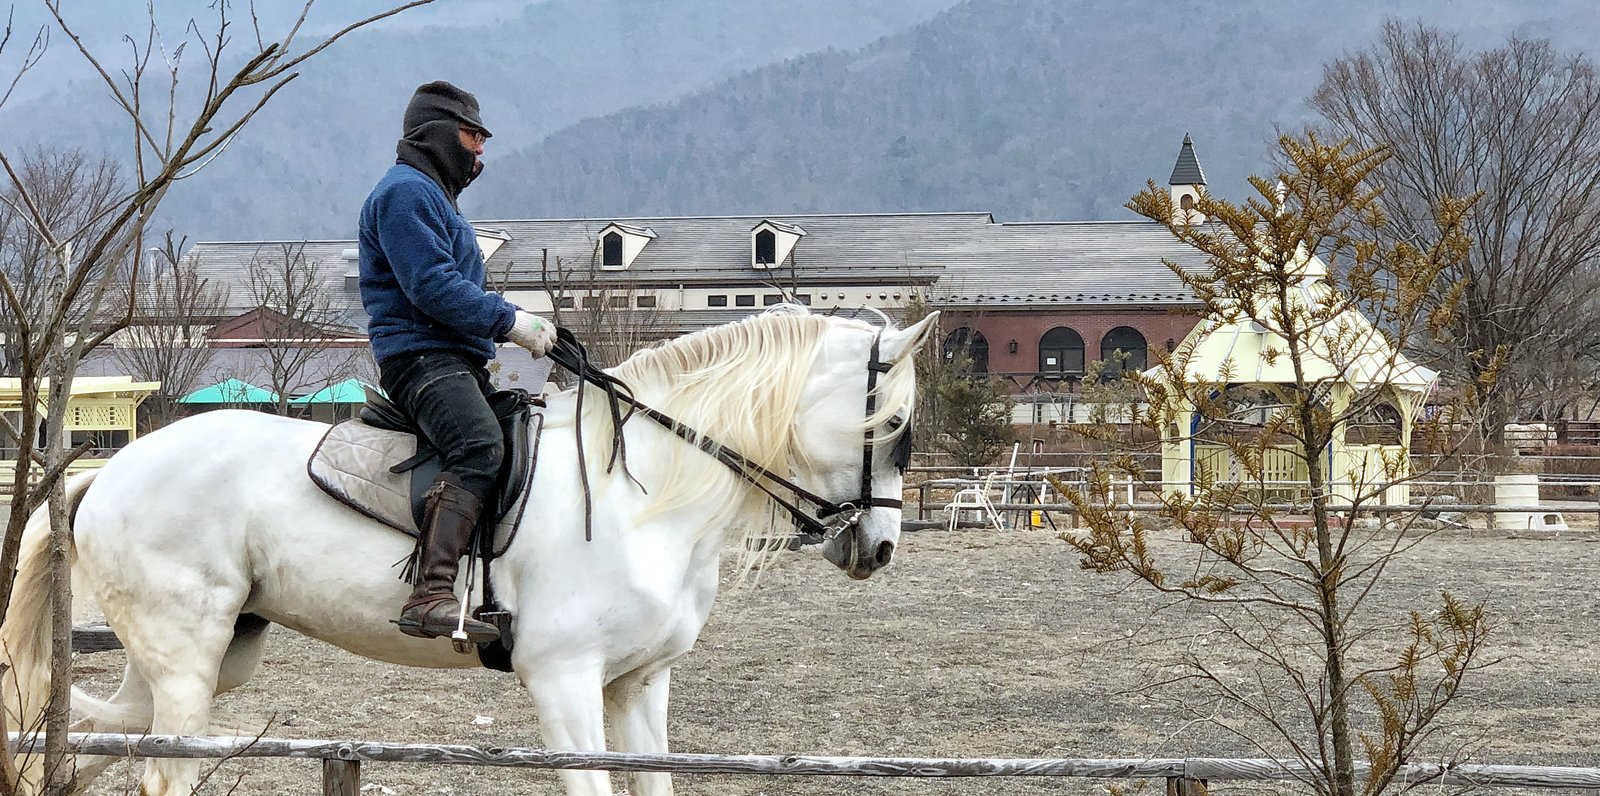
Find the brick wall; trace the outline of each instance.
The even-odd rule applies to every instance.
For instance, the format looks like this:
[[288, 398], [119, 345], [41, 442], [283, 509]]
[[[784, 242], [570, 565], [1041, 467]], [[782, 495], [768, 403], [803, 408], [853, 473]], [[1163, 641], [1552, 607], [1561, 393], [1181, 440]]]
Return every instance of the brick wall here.
[[[1199, 317], [1189, 312], [1161, 307], [1122, 307], [1069, 308], [1051, 307], [943, 311], [940, 325], [946, 336], [959, 327], [972, 328], [985, 336], [989, 349], [989, 373], [1011, 375], [1013, 381], [1025, 381], [1039, 370], [1039, 342], [1045, 333], [1056, 327], [1067, 327], [1077, 332], [1084, 341], [1086, 366], [1099, 358], [1102, 339], [1115, 328], [1125, 326], [1138, 330], [1145, 338], [1151, 364], [1166, 349], [1169, 341], [1176, 346], [1198, 322]], [[1015, 354], [1010, 351], [1012, 341], [1016, 342]]]

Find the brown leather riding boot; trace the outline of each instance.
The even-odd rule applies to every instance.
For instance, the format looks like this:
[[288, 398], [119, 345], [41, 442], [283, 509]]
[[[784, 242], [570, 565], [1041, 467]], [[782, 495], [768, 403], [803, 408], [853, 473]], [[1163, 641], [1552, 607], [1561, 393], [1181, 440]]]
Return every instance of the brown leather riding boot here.
[[[403, 608], [397, 624], [403, 633], [420, 638], [448, 637], [457, 629], [461, 606], [454, 593], [454, 584], [460, 564], [481, 510], [481, 500], [463, 486], [460, 480], [450, 473], [443, 473], [430, 489], [427, 497], [419, 558], [414, 578], [412, 595]], [[495, 626], [467, 617], [463, 628], [472, 643], [487, 643], [500, 638]]]

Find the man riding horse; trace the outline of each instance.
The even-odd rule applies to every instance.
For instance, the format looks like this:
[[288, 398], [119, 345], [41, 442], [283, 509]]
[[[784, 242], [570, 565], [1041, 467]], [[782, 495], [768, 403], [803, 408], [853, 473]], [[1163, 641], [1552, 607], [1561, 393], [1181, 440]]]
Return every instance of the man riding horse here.
[[[486, 398], [492, 390], [486, 365], [496, 354], [496, 339], [506, 339], [529, 350], [535, 358], [545, 356], [556, 340], [554, 326], [485, 289], [485, 267], [474, 229], [457, 207], [458, 195], [481, 173], [484, 144], [491, 134], [480, 118], [475, 96], [441, 80], [418, 87], [405, 111], [397, 161], [375, 186], [362, 207], [359, 225], [360, 295], [370, 319], [369, 334], [384, 391], [407, 412], [419, 430], [443, 456], [443, 470], [430, 488], [415, 560], [408, 570], [413, 590], [396, 623], [404, 634], [428, 639], [455, 632], [461, 607], [453, 591], [459, 564], [505, 456], [502, 430]], [[474, 643], [493, 641], [499, 634], [493, 625], [468, 618], [463, 628]]]

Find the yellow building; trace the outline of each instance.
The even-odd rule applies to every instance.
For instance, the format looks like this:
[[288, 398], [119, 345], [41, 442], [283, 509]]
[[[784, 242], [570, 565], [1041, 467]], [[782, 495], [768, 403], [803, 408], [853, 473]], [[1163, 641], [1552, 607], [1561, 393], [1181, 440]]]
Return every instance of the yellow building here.
[[[137, 436], [137, 408], [142, 401], [160, 388], [160, 382], [137, 382], [127, 376], [74, 377], [64, 427], [67, 437], [66, 446], [70, 448], [86, 442], [92, 443], [91, 449], [73, 463], [69, 473], [100, 467], [110, 456]], [[21, 419], [21, 381], [15, 378], [0, 378], [0, 410], [14, 425]], [[19, 451], [12, 439], [0, 439], [0, 487], [8, 486]]]
[[[1336, 416], [1346, 412], [1358, 396], [1370, 407], [1335, 429], [1333, 444], [1322, 455], [1334, 496], [1346, 500], [1381, 489], [1381, 501], [1398, 505], [1409, 501], [1409, 484], [1393, 482], [1408, 477], [1411, 430], [1438, 376], [1434, 371], [1410, 361], [1362, 314], [1351, 307], [1311, 333], [1309, 349], [1302, 357], [1303, 378], [1324, 388], [1329, 410]], [[1188, 353], [1187, 374], [1188, 386], [1206, 385], [1224, 409], [1223, 417], [1204, 418], [1181, 389], [1168, 389], [1174, 400], [1162, 438], [1164, 492], [1189, 493], [1201, 471], [1220, 481], [1241, 480], [1244, 470], [1222, 438], [1246, 439], [1279, 410], [1272, 386], [1297, 383], [1286, 340], [1259, 320], [1240, 318], [1208, 318], [1195, 327], [1178, 348], [1180, 355]], [[1294, 500], [1306, 496], [1307, 462], [1288, 445], [1265, 444], [1261, 450], [1264, 490], [1272, 497]], [[1291, 299], [1308, 307], [1328, 307], [1325, 265], [1315, 256], [1305, 258], [1300, 283]], [[1166, 374], [1158, 367], [1146, 374], [1161, 380]], [[1257, 318], [1271, 317], [1271, 313], [1255, 312]]]

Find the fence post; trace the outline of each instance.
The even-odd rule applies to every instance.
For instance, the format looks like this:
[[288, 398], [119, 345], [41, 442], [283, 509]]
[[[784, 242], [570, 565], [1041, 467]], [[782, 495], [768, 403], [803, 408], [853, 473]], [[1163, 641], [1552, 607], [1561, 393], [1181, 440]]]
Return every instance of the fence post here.
[[359, 796], [361, 792], [360, 781], [360, 760], [323, 759], [323, 796]]
[[1208, 792], [1206, 780], [1181, 777], [1168, 777], [1166, 781], [1166, 796], [1205, 796]]

